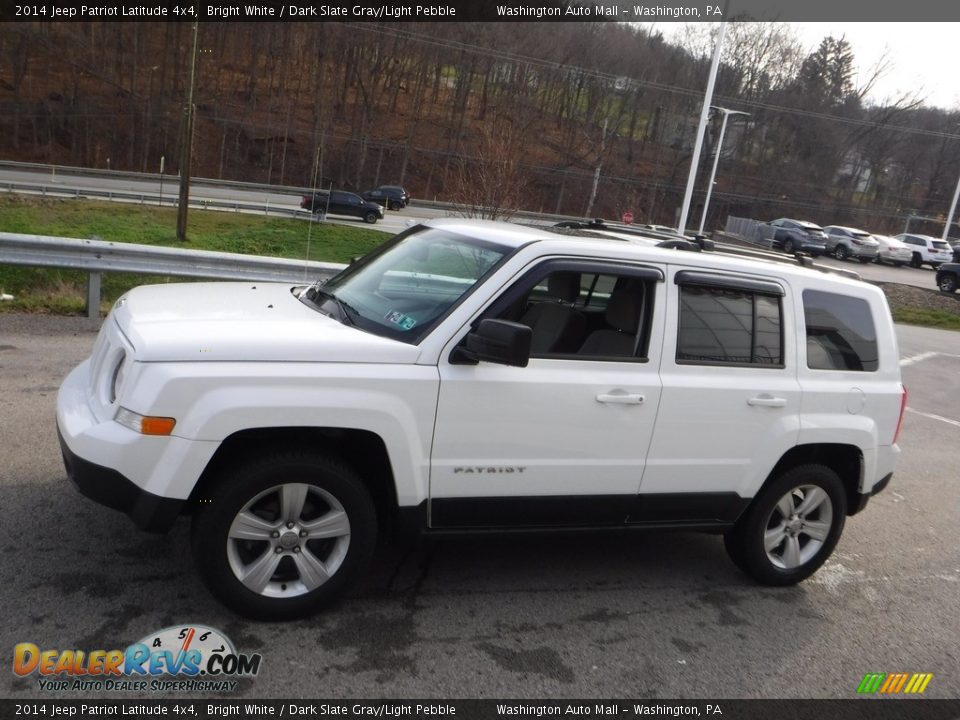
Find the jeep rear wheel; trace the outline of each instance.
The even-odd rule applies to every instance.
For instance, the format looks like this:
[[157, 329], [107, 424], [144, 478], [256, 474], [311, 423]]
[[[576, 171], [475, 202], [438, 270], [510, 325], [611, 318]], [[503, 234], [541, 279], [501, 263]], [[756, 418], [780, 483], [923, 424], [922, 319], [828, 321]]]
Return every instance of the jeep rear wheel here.
[[957, 276], [951, 273], [944, 273], [939, 280], [938, 286], [941, 291], [945, 293], [954, 293], [957, 289]]
[[191, 540], [194, 558], [204, 582], [215, 597], [239, 614], [258, 619], [290, 619], [310, 614], [339, 596], [364, 569], [372, 556], [376, 537], [376, 521], [373, 503], [364, 485], [349, 467], [326, 457], [305, 453], [293, 453], [271, 456], [227, 472], [205, 498], [193, 519]]
[[726, 539], [728, 553], [737, 566], [760, 583], [773, 586], [796, 584], [813, 574], [831, 554], [843, 529], [846, 513], [846, 495], [841, 481], [833, 470], [825, 466], [810, 464], [796, 467], [786, 471], [763, 489]]

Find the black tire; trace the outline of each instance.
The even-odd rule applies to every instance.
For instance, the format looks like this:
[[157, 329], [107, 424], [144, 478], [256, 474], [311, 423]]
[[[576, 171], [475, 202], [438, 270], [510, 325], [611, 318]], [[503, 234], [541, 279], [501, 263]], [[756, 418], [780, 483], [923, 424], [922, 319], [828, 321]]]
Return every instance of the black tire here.
[[402, 204], [399, 202], [395, 202], [391, 201], [388, 206], [390, 210], [398, 211], [398, 210], [402, 209]]
[[378, 216], [376, 212], [372, 211], [369, 211], [364, 214], [363, 219], [367, 224], [373, 224], [377, 222]]
[[[809, 464], [788, 469], [763, 488], [748, 509], [725, 538], [727, 551], [734, 563], [757, 582], [772, 586], [792, 585], [809, 577], [822, 565], [832, 552], [842, 532], [846, 516], [846, 494], [842, 482], [833, 470], [823, 465]], [[784, 518], [780, 504], [787, 501], [796, 510], [802, 509], [804, 500], [817, 501], [809, 515], [798, 513], [792, 518]], [[769, 530], [780, 542], [768, 551], [765, 545], [765, 536]], [[796, 556], [790, 557], [790, 545], [796, 549]], [[818, 526], [817, 537], [808, 529]], [[782, 530], [782, 537], [775, 535], [777, 530]]]
[[[222, 474], [220, 480], [201, 500], [192, 521], [191, 545], [194, 561], [207, 588], [223, 604], [245, 617], [267, 620], [286, 620], [310, 615], [341, 596], [365, 570], [374, 552], [377, 532], [376, 512], [368, 490], [352, 469], [338, 460], [306, 452], [290, 451], [239, 464]], [[250, 521], [237, 527], [248, 527], [256, 539], [230, 537], [241, 510]], [[267, 569], [259, 574], [264, 587], [255, 590], [255, 580], [242, 581], [238, 573], [254, 574], [257, 564]], [[284, 514], [285, 502], [293, 512]], [[297, 521], [284, 520], [287, 514]]]
[[938, 286], [941, 292], [948, 293], [954, 293], [957, 289], [957, 276], [951, 273], [945, 273], [938, 279]]
[[833, 254], [835, 258], [840, 261], [846, 260], [849, 255], [847, 248], [842, 244], [839, 243], [835, 246]]
[[786, 238], [783, 243], [783, 249], [785, 253], [791, 254], [794, 252], [795, 246], [794, 242], [791, 238]]
[[922, 256], [918, 253], [914, 252], [909, 263], [912, 268], [917, 268], [917, 269], [921, 268], [922, 264]]

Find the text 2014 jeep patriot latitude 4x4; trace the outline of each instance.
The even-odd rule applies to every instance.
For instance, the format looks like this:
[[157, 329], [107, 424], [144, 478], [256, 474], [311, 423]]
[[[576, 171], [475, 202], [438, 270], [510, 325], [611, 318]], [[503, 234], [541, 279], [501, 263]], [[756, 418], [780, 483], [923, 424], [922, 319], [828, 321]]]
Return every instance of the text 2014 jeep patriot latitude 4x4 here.
[[121, 297], [104, 323], [91, 356], [68, 375], [59, 393], [57, 417], [67, 472], [85, 495], [127, 513], [144, 530], [166, 531], [180, 514], [191, 514], [195, 563], [212, 593], [232, 609], [254, 617], [287, 618], [312, 612], [353, 583], [370, 558], [379, 532], [412, 524], [428, 534], [498, 529], [677, 528], [722, 532], [733, 561], [759, 583], [793, 584], [812, 574], [831, 553], [849, 516], [889, 483], [899, 452], [896, 441], [905, 400], [892, 321], [883, 293], [872, 285], [790, 264], [668, 249], [480, 221], [438, 220], [409, 229], [325, 283], [305, 288], [259, 282], [142, 286]]

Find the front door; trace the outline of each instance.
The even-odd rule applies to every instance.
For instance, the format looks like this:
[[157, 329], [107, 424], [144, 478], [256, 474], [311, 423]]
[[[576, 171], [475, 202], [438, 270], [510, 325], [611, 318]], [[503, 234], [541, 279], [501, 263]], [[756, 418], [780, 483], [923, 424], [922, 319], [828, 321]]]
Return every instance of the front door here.
[[662, 391], [658, 369], [663, 330], [663, 269], [565, 261], [545, 262], [530, 271], [474, 321], [494, 316], [525, 323], [533, 327], [533, 352], [527, 367], [514, 367], [485, 362], [461, 365], [451, 361], [452, 342], [440, 360], [440, 389], [432, 455], [430, 525], [435, 528], [477, 527], [592, 526], [623, 524], [637, 495]]

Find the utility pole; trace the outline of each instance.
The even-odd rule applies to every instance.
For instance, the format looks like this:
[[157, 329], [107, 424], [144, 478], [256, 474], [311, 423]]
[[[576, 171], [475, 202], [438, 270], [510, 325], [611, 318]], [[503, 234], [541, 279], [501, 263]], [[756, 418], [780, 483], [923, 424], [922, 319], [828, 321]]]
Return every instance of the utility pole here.
[[[705, 131], [713, 94], [727, 22], [725, 19], [720, 25], [713, 56], [698, 127], [691, 164], [677, 230], [681, 234], [685, 232], [692, 196], [693, 188], [700, 158]], [[724, 19], [728, 16], [730, 0], [725, 3], [723, 14]]]
[[193, 101], [198, 44], [198, 24], [196, 20], [193, 24], [193, 46], [190, 70], [190, 77], [187, 101], [184, 108], [183, 129], [181, 144], [180, 177], [177, 223], [177, 239], [182, 242], [187, 240], [186, 232], [192, 150], [194, 106]]

